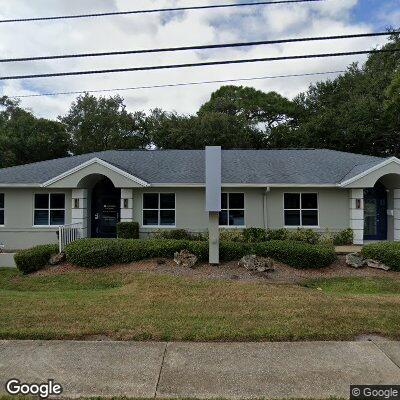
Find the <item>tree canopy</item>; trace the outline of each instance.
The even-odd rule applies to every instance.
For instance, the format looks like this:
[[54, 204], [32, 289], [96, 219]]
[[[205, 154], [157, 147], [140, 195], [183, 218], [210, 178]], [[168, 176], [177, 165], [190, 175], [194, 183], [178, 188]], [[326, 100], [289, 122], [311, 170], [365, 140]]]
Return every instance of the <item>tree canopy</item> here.
[[5, 167], [45, 160], [54, 158], [67, 156], [70, 146], [69, 136], [61, 123], [43, 118], [37, 118], [30, 112], [21, 108], [18, 102], [5, 97], [0, 98], [0, 166]]

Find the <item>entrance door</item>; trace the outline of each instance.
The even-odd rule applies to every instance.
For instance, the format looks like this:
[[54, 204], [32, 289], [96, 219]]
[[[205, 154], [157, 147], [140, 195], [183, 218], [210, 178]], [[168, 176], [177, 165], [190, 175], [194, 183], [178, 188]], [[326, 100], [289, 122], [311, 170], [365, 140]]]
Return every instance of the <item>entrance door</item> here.
[[96, 184], [92, 192], [92, 213], [91, 217], [92, 223], [92, 237], [107, 238], [113, 238], [117, 236], [116, 227], [120, 219], [120, 190], [115, 188], [112, 183], [108, 178], [106, 178]]
[[387, 240], [387, 193], [385, 187], [379, 181], [374, 188], [364, 190], [364, 240]]

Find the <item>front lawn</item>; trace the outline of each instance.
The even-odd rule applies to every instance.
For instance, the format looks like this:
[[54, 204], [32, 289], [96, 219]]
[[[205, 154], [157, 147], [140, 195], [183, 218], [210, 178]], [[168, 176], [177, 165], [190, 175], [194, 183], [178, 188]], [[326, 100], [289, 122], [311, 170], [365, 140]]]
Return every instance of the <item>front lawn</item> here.
[[368, 295], [348, 294], [340, 295], [294, 285], [260, 282], [245, 282], [229, 280], [210, 280], [178, 277], [134, 271], [128, 268], [107, 268], [100, 270], [74, 270], [55, 275], [40, 276], [36, 274], [24, 276], [15, 270], [0, 269], [0, 338], [40, 339], [82, 338], [89, 339], [101, 336], [125, 340], [274, 340], [314, 340], [350, 339], [359, 334], [374, 333], [400, 339], [400, 296], [375, 294]]
[[326, 293], [339, 294], [357, 294], [380, 295], [384, 295], [386, 294], [400, 296], [400, 280], [391, 278], [379, 277], [337, 277], [335, 278], [310, 280], [304, 283], [304, 287], [315, 288], [319, 288]]

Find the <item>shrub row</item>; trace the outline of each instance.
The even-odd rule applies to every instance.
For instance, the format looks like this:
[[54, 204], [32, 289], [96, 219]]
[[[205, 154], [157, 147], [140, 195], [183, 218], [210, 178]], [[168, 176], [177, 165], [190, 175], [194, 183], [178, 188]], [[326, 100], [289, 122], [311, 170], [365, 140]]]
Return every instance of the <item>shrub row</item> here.
[[400, 271], [400, 242], [382, 242], [380, 243], [373, 243], [366, 245], [362, 248], [362, 254], [364, 258], [372, 259], [380, 262], [388, 266], [392, 269], [396, 271]]
[[[266, 230], [262, 228], [248, 228], [244, 229], [220, 229], [220, 241], [228, 241], [250, 243], [255, 243], [276, 240], [284, 240], [297, 241], [312, 244], [335, 245], [348, 245], [353, 243], [353, 230], [347, 229], [334, 233], [328, 231], [322, 234], [317, 232], [312, 229], [299, 228], [295, 230], [283, 228], [274, 230], [270, 229]], [[182, 229], [160, 230], [153, 234], [153, 238], [166, 239], [189, 240], [208, 240], [208, 233], [191, 233]]]
[[18, 251], [14, 256], [15, 263], [18, 269], [25, 274], [37, 271], [41, 269], [48, 264], [51, 256], [58, 253], [58, 245], [54, 244], [50, 244], [46, 245], [42, 245], [36, 246], [32, 248]]
[[[202, 261], [208, 261], [208, 242], [202, 241], [154, 239], [142, 240], [108, 239], [82, 239], [68, 245], [65, 250], [68, 262], [87, 268], [97, 268], [119, 263], [129, 263], [145, 259], [161, 257], [166, 258], [172, 258], [175, 252], [185, 249], [196, 255]], [[238, 260], [245, 255], [254, 254], [271, 258], [297, 268], [320, 268], [331, 264], [336, 258], [334, 251], [331, 247], [288, 241], [272, 241], [256, 243], [243, 243], [220, 241], [220, 261]]]

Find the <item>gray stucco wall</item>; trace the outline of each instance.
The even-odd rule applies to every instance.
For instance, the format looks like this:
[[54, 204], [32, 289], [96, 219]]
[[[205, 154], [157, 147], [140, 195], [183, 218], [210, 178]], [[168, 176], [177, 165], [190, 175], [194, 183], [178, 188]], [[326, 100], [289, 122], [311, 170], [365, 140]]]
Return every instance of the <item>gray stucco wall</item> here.
[[[15, 249], [24, 248], [39, 244], [56, 242], [56, 228], [39, 228], [33, 227], [33, 205], [34, 193], [62, 192], [66, 194], [66, 224], [71, 222], [71, 189], [0, 189], [0, 192], [5, 193], [5, 204], [6, 226], [0, 228], [0, 242], [5, 243], [7, 249]], [[268, 228], [276, 229], [283, 227], [283, 193], [288, 192], [316, 192], [319, 196], [319, 207], [320, 227], [315, 229], [322, 231], [326, 229], [334, 231], [349, 227], [349, 193], [348, 189], [324, 188], [309, 189], [299, 188], [271, 188], [267, 195], [267, 210], [266, 214]], [[139, 222], [142, 236], [146, 236], [156, 229], [142, 226], [142, 196], [144, 192], [176, 193], [176, 228], [185, 229], [192, 231], [206, 231], [208, 227], [208, 215], [205, 209], [205, 188], [133, 188], [133, 220]], [[223, 188], [221, 192], [241, 192], [245, 194], [245, 222], [247, 227], [264, 227], [264, 188]]]
[[66, 223], [71, 222], [71, 191], [60, 189], [55, 190], [33, 189], [0, 189], [0, 192], [5, 194], [5, 226], [0, 228], [0, 242], [4, 243], [7, 249], [18, 249], [30, 247], [38, 244], [57, 243], [57, 239], [56, 234], [57, 228], [43, 227], [33, 227], [34, 193], [65, 193], [66, 211]]

